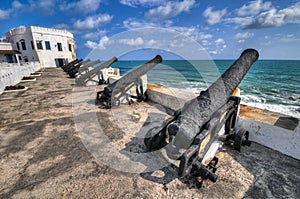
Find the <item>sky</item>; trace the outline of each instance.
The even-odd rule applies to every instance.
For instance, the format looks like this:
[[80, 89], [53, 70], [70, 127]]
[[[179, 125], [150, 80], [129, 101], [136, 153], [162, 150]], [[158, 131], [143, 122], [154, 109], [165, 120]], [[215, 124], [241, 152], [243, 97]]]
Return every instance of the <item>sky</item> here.
[[[290, 0], [278, 0], [274, 1], [256, 0], [251, 1], [237, 0], [175, 0], [171, 1], [153, 0], [36, 0], [1, 0], [0, 7], [0, 37], [4, 37], [8, 30], [22, 26], [38, 26], [61, 29], [65, 29], [73, 33], [76, 43], [77, 57], [84, 58], [96, 49], [100, 54], [112, 50], [109, 45], [117, 45], [121, 48], [132, 47], [127, 49], [152, 48], [158, 47], [165, 50], [161, 43], [171, 46], [183, 47], [188, 50], [188, 46], [183, 39], [177, 40], [171, 37], [164, 37], [157, 33], [152, 37], [145, 37], [146, 28], [174, 31], [192, 40], [201, 46], [212, 59], [236, 59], [245, 48], [256, 48], [260, 54], [260, 59], [295, 59], [300, 60], [300, 1]], [[127, 58], [138, 59], [146, 58], [146, 53], [135, 54], [131, 53], [133, 57], [127, 56]], [[130, 34], [141, 29], [145, 29], [139, 34]]]

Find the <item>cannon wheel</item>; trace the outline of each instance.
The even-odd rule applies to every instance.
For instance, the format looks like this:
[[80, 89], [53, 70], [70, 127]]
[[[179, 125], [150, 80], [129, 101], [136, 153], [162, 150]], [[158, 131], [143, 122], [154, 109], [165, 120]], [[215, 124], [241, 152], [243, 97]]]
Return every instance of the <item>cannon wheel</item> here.
[[243, 129], [241, 129], [235, 134], [234, 141], [234, 149], [237, 149], [235, 150], [240, 151], [242, 145], [245, 145], [250, 146], [251, 144], [252, 143], [248, 140], [249, 138], [249, 132], [242, 128]]
[[155, 135], [151, 137], [147, 137], [147, 134], [146, 137], [144, 140], [144, 142], [149, 151], [153, 151], [158, 150], [167, 144], [165, 141], [164, 137], [165, 137], [164, 133], [162, 131], [160, 132]]
[[108, 108], [111, 108], [113, 106], [119, 107], [120, 105], [120, 100], [116, 98], [110, 98], [112, 99], [108, 99], [107, 104]]

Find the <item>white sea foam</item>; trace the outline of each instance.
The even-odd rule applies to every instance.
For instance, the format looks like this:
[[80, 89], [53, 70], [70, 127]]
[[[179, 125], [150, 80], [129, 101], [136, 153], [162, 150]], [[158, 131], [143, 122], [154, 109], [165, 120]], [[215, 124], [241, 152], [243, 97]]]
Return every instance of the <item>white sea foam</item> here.
[[252, 95], [241, 95], [241, 98], [242, 102], [247, 103], [265, 103], [266, 101], [266, 99], [265, 98]]
[[285, 105], [269, 104], [263, 103], [247, 102], [249, 103], [245, 102], [242, 101], [241, 103], [246, 105], [256, 107], [264, 110], [268, 110], [274, 112], [280, 113], [286, 115], [298, 118], [300, 118], [300, 112], [296, 110], [300, 107], [294, 106]]
[[[280, 100], [281, 95], [277, 96], [272, 95], [274, 96], [265, 95], [261, 93], [261, 97], [255, 95], [247, 94], [242, 91], [241, 98], [241, 103], [247, 105], [259, 108], [265, 110], [267, 110], [298, 118], [300, 118], [299, 106], [296, 106], [292, 104], [289, 105], [285, 104], [273, 104], [267, 103], [267, 99], [276, 101]], [[177, 88], [185, 90], [192, 93], [199, 94], [201, 91], [206, 89], [207, 87], [206, 83], [202, 82], [185, 82], [187, 81], [179, 82], [165, 82], [167, 81], [163, 82], [162, 81], [162, 85], [169, 87]]]

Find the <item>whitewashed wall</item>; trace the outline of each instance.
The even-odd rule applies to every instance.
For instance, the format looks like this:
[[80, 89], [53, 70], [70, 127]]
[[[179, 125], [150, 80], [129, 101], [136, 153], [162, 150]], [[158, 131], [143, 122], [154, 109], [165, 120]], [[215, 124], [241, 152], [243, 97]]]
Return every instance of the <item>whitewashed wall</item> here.
[[40, 65], [39, 62], [29, 62], [19, 66], [17, 63], [13, 64], [4, 63], [6, 64], [0, 64], [0, 94], [2, 94], [3, 93], [6, 86], [9, 86], [18, 84], [24, 76], [27, 76], [34, 72], [39, 70], [40, 69]]
[[[13, 29], [6, 33], [6, 36], [13, 44], [14, 49], [18, 49], [17, 48], [16, 42], [19, 42], [20, 52], [23, 54], [21, 55], [22, 59], [21, 62], [24, 62], [24, 57], [27, 57], [29, 62], [32, 61], [39, 61], [42, 67], [56, 67], [55, 59], [64, 59], [70, 61], [76, 59], [76, 55], [74, 47], [74, 41], [73, 34], [67, 31], [40, 27], [31, 26], [29, 27], [22, 27]], [[42, 41], [43, 49], [37, 49], [37, 41]], [[26, 50], [23, 50], [20, 40], [25, 39]], [[49, 50], [46, 49], [45, 41], [49, 41], [51, 49]], [[62, 43], [62, 51], [58, 51], [57, 43]], [[72, 51], [69, 50], [69, 45], [71, 43]], [[31, 40], [33, 42], [34, 48], [32, 50]]]

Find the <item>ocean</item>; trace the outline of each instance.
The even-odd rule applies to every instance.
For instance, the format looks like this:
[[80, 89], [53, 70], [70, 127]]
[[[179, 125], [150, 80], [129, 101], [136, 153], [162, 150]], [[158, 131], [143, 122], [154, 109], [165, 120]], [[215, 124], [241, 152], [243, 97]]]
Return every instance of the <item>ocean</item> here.
[[[241, 92], [242, 104], [258, 107], [259, 108], [281, 113], [300, 118], [300, 80], [298, 79], [300, 76], [300, 61], [294, 60], [258, 60], [253, 65], [239, 86]], [[148, 82], [175, 88], [184, 89], [195, 93], [199, 93], [209, 87], [211, 83], [215, 81], [222, 73], [234, 63], [234, 60], [197, 61], [173, 60], [166, 60], [147, 73], [148, 77]], [[145, 63], [145, 61], [119, 61], [112, 66], [120, 68], [121, 75], [125, 74], [131, 70]]]

